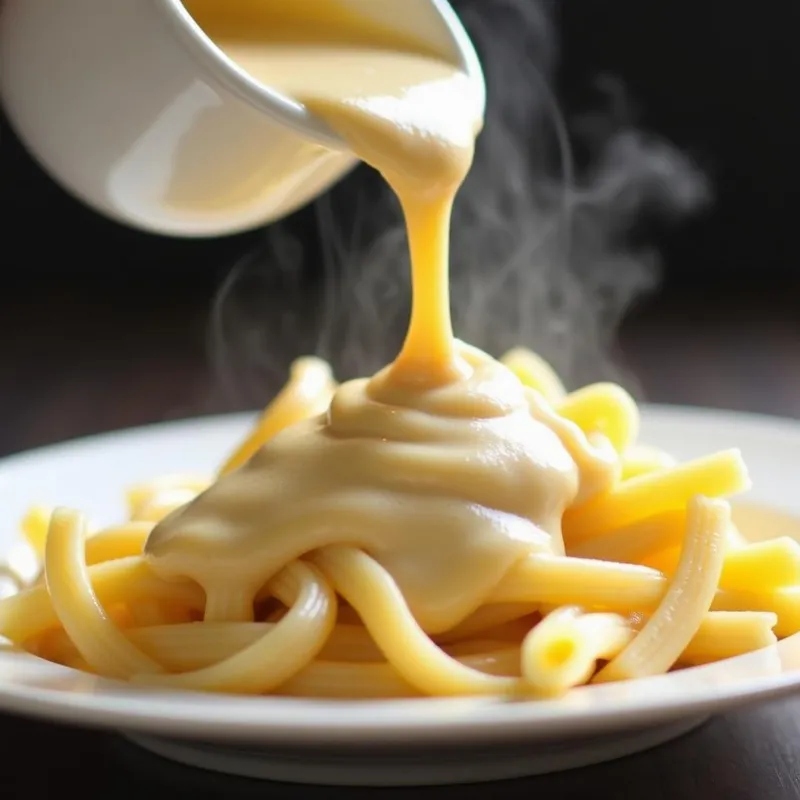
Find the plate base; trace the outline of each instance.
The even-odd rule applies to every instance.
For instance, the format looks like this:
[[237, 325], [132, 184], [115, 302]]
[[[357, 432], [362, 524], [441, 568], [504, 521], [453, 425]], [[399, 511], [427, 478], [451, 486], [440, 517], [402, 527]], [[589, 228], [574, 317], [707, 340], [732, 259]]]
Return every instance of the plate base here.
[[382, 787], [463, 784], [533, 776], [569, 770], [613, 760], [655, 747], [690, 732], [707, 720], [707, 716], [695, 716], [672, 724], [609, 734], [589, 739], [496, 748], [462, 748], [450, 750], [403, 748], [380, 753], [360, 749], [324, 750], [232, 747], [228, 745], [182, 741], [131, 733], [122, 733], [128, 740], [158, 756], [192, 767], [243, 777], [299, 784]]

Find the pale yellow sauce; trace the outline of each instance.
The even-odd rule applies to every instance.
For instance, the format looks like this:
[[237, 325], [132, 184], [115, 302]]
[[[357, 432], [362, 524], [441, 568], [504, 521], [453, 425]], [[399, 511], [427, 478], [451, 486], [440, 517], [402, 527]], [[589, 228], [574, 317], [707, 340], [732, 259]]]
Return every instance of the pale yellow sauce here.
[[611, 485], [618, 463], [605, 440], [589, 443], [576, 426], [547, 413], [510, 370], [454, 338], [449, 313], [448, 254], [450, 213], [454, 198], [471, 165], [475, 137], [482, 126], [480, 98], [470, 79], [454, 67], [349, 16], [332, 0], [286, 3], [207, 0], [186, 0], [185, 5], [220, 48], [255, 78], [303, 102], [347, 141], [354, 153], [382, 173], [399, 198], [406, 220], [412, 264], [413, 302], [408, 334], [397, 360], [372, 378], [352, 381], [337, 388], [327, 413], [280, 431], [245, 464], [159, 524], [148, 539], [145, 552], [154, 569], [165, 577], [189, 576], [207, 590], [206, 619], [251, 619], [253, 596], [270, 576], [298, 557], [326, 544], [340, 543], [361, 546], [390, 572], [420, 625], [429, 632], [447, 631], [480, 606], [513, 564], [529, 552], [565, 552], [560, 530], [563, 511], [575, 500]]

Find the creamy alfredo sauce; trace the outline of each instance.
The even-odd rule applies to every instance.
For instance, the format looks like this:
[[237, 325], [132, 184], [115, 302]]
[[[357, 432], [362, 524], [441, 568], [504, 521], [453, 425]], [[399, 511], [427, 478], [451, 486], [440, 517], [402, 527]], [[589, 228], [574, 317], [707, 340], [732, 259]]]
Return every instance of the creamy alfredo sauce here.
[[303, 102], [341, 135], [360, 158], [380, 171], [398, 196], [405, 215], [412, 263], [413, 308], [405, 343], [396, 360], [372, 378], [350, 381], [337, 388], [327, 413], [279, 432], [243, 467], [222, 478], [200, 497], [156, 526], [147, 543], [146, 555], [160, 575], [192, 577], [207, 590], [206, 619], [250, 619], [254, 593], [285, 564], [324, 544], [341, 543], [363, 547], [392, 574], [419, 623], [429, 632], [446, 631], [478, 607], [516, 560], [531, 551], [564, 552], [560, 529], [562, 512], [588, 485], [599, 491], [613, 479], [615, 462], [604, 442], [591, 446], [576, 427], [561, 420], [555, 427], [511, 372], [488, 356], [453, 339], [447, 286], [450, 208], [471, 164], [475, 138], [482, 126], [480, 97], [470, 79], [456, 68], [347, 16], [333, 0], [284, 3], [207, 0], [184, 0], [187, 8], [224, 53], [257, 79]]

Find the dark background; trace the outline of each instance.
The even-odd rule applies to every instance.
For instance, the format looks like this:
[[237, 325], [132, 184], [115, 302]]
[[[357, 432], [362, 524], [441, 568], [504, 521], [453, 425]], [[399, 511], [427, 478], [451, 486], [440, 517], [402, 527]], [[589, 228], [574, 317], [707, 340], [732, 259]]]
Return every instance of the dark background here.
[[[560, 95], [567, 114], [580, 107], [595, 76], [610, 72], [621, 79], [636, 104], [641, 124], [666, 136], [693, 157], [711, 177], [716, 197], [710, 210], [657, 238], [665, 260], [662, 288], [630, 313], [619, 336], [623, 355], [642, 382], [649, 399], [791, 414], [800, 412], [795, 375], [798, 349], [796, 221], [798, 169], [797, 78], [800, 66], [796, 36], [800, 26], [800, 4], [772, 1], [756, 6], [715, 0], [573, 0], [557, 4], [561, 39]], [[0, 200], [2, 207], [0, 258], [0, 453], [120, 426], [255, 404], [253, 398], [224, 397], [211, 370], [206, 345], [207, 322], [212, 296], [234, 262], [260, 242], [261, 231], [217, 240], [174, 240], [131, 231], [99, 217], [62, 192], [30, 159], [5, 123], [0, 121]], [[312, 235], [311, 210], [305, 209], [293, 221]]]
[[592, 73], [608, 70], [621, 76], [632, 97], [638, 101], [644, 123], [694, 155], [711, 177], [717, 198], [711, 213], [689, 225], [666, 244], [668, 286], [691, 289], [702, 284], [723, 289], [733, 285], [788, 285], [798, 271], [794, 226], [800, 170], [798, 109], [796, 79], [800, 72], [800, 49], [792, 32], [800, 23], [800, 6], [772, 0], [758, 5], [711, 0], [691, 0], [636, 2], [632, 0], [600, 0], [590, 3], [562, 2], [563, 82], [566, 98], [576, 95]]
[[[778, 283], [796, 275], [795, 223], [800, 160], [798, 146], [797, 78], [800, 74], [800, 52], [796, 38], [800, 25], [800, 5], [772, 0], [758, 5], [712, 0], [594, 0], [558, 2], [561, 36], [560, 95], [568, 111], [576, 106], [595, 75], [606, 72], [619, 76], [636, 102], [644, 125], [666, 136], [695, 157], [712, 178], [717, 197], [712, 214], [690, 224], [662, 244], [667, 260], [668, 287], [694, 287], [701, 283]], [[0, 136], [0, 160], [3, 249], [15, 253], [4, 273], [4, 280], [35, 279], [40, 275], [86, 276], [124, 278], [191, 274], [191, 281], [211, 286], [231, 262], [257, 240], [258, 232], [216, 241], [175, 241], [126, 230], [87, 211], [50, 182], [27, 156], [4, 124]]]

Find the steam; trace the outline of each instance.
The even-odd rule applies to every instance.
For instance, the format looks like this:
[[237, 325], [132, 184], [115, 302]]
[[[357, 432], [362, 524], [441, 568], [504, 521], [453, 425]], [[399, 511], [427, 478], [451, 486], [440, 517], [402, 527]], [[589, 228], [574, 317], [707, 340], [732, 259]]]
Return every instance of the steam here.
[[[618, 364], [614, 352], [615, 333], [631, 303], [658, 284], [658, 255], [639, 240], [643, 221], [681, 217], [706, 199], [705, 184], [690, 162], [668, 143], [637, 130], [626, 116], [620, 89], [607, 81], [599, 86], [606, 96], [605, 108], [566, 124], [553, 91], [557, 35], [545, 3], [528, 0], [464, 0], [455, 4], [480, 53], [487, 79], [488, 103], [486, 126], [479, 140], [473, 169], [457, 200], [453, 221], [451, 252], [452, 307], [456, 335], [498, 356], [513, 345], [526, 344], [550, 361], [571, 387], [599, 379], [618, 380], [636, 392], [635, 380]], [[212, 357], [225, 387], [243, 403], [262, 403], [285, 379], [289, 361], [311, 351], [331, 361], [339, 379], [370, 374], [393, 358], [400, 345], [408, 318], [410, 294], [407, 246], [397, 203], [380, 178], [363, 167], [315, 204], [321, 247], [319, 254], [302, 242], [286, 222], [267, 228], [262, 248], [233, 269], [217, 295], [212, 328]], [[311, 280], [318, 259], [324, 279]]]

